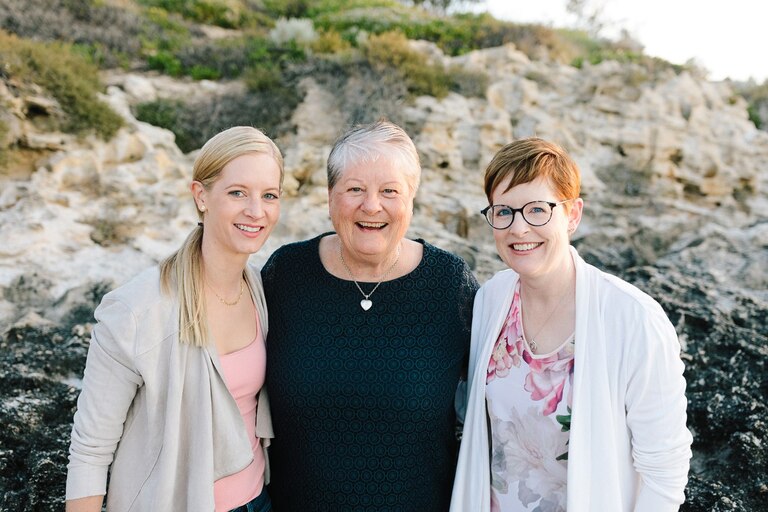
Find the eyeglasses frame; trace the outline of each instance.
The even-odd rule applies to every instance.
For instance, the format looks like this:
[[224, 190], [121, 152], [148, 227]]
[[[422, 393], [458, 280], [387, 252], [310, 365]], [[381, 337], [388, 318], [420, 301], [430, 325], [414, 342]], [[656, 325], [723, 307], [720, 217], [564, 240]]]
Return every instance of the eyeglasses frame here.
[[[553, 202], [541, 200], [530, 201], [519, 208], [514, 208], [508, 205], [498, 204], [493, 204], [488, 206], [480, 211], [487, 222], [493, 229], [500, 230], [508, 229], [513, 224], [517, 212], [520, 212], [522, 218], [527, 224], [533, 227], [540, 227], [548, 224], [551, 220], [554, 213], [554, 208], [557, 206], [567, 202], [573, 201], [576, 198], [572, 198], [557, 202]], [[545, 222], [541, 224], [533, 224], [527, 220], [523, 212], [523, 211], [528, 205], [539, 202], [548, 204], [550, 206], [551, 210], [549, 219]], [[487, 212], [492, 208], [497, 206], [502, 206], [510, 209], [512, 212], [510, 223], [504, 227], [495, 227], [487, 217]]]

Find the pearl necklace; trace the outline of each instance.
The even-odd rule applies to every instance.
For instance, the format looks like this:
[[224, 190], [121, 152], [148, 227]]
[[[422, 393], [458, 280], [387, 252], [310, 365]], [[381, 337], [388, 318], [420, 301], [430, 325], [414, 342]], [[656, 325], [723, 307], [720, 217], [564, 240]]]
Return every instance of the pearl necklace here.
[[345, 261], [343, 255], [342, 244], [339, 242], [339, 254], [341, 262], [359, 291], [365, 297], [360, 301], [360, 305], [365, 312], [373, 306], [370, 297], [377, 289], [384, 280], [395, 267], [399, 261], [400, 253], [400, 247], [398, 244], [398, 251], [394, 262], [385, 272], [378, 281], [372, 290], [367, 295], [363, 290], [353, 275], [351, 270]]

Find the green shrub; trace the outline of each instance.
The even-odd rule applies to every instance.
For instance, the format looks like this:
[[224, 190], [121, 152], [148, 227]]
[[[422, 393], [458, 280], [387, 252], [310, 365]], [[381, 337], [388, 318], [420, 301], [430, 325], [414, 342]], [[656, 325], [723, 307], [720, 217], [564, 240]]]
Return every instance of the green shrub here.
[[321, 31], [318, 33], [318, 37], [310, 46], [310, 48], [313, 52], [323, 54], [340, 54], [345, 53], [351, 50], [352, 46], [349, 41], [346, 40], [336, 31], [332, 29], [325, 31]]
[[[263, 75], [279, 74], [280, 69], [292, 63], [305, 61], [306, 57], [305, 50], [292, 40], [282, 45], [277, 45], [262, 37], [235, 37], [197, 43], [190, 43], [175, 51], [159, 50], [147, 58], [149, 68], [174, 76], [187, 75], [197, 79], [235, 78], [244, 75], [251, 76], [250, 80], [258, 82]], [[252, 68], [269, 68], [265, 71], [258, 69], [251, 73]]]
[[401, 4], [392, 4], [392, 2], [378, 2], [383, 5], [350, 6], [342, 11], [337, 5], [323, 10], [315, 9], [312, 18], [316, 29], [326, 31], [335, 30], [351, 43], [355, 43], [357, 35], [362, 32], [372, 34], [379, 34], [391, 31], [405, 32], [405, 27], [429, 19], [423, 15], [419, 16], [418, 12], [407, 8]]
[[387, 32], [382, 34], [370, 36], [364, 50], [365, 55], [374, 68], [390, 69], [399, 75], [405, 82], [409, 92], [415, 95], [430, 95], [441, 98], [447, 95], [449, 91], [450, 80], [442, 64], [429, 63], [426, 56], [412, 49], [409, 45], [408, 40], [401, 32]]
[[160, 51], [155, 54], [147, 57], [147, 62], [149, 69], [156, 70], [171, 76], [178, 76], [182, 75], [183, 69], [182, 65], [178, 58], [171, 53], [166, 51]]
[[270, 63], [251, 67], [245, 73], [243, 78], [249, 90], [256, 92], [262, 92], [272, 90], [281, 86], [283, 79], [282, 73], [279, 66]]
[[97, 98], [97, 94], [100, 83], [96, 67], [75, 52], [70, 45], [59, 43], [42, 43], [24, 40], [0, 31], [0, 61], [5, 63], [4, 72], [9, 76], [23, 83], [33, 83], [43, 88], [57, 100], [64, 113], [64, 117], [55, 124], [64, 131], [74, 133], [84, 133], [92, 130], [104, 138], [110, 138], [123, 124], [122, 118]]
[[144, 55], [151, 55], [158, 51], [163, 51], [174, 52], [190, 44], [193, 37], [193, 35], [189, 27], [180, 18], [169, 15], [167, 11], [154, 7], [147, 9], [144, 13], [149, 23], [144, 26], [141, 38], [141, 48]]
[[423, 39], [431, 41], [441, 47], [446, 54], [453, 55], [460, 55], [476, 49], [500, 46], [509, 42], [514, 42], [514, 30], [519, 26], [513, 23], [497, 20], [488, 14], [461, 14], [451, 17], [433, 18], [425, 23], [415, 23], [406, 25], [403, 29], [404, 33], [411, 39]]
[[5, 143], [5, 139], [9, 131], [7, 124], [4, 121], [0, 120], [0, 165], [5, 165], [8, 160], [8, 148]]
[[131, 65], [131, 61], [134, 56], [107, 47], [103, 44], [99, 42], [93, 42], [91, 43], [74, 43], [72, 46], [73, 50], [82, 56], [90, 62], [100, 68], [110, 68], [119, 67], [125, 69], [129, 69]]
[[338, 31], [347, 40], [354, 41], [354, 35], [361, 31], [376, 34], [391, 31], [400, 31], [410, 39], [422, 39], [436, 43], [447, 55], [461, 55], [473, 50], [513, 43], [520, 50], [532, 58], [539, 56], [544, 49], [551, 57], [566, 63], [574, 56], [567, 53], [568, 42], [551, 28], [533, 24], [522, 24], [498, 20], [486, 13], [478, 14], [467, 13], [450, 16], [436, 16], [423, 11], [416, 11], [401, 6], [394, 6], [387, 2], [371, 2], [366, 8], [349, 9], [343, 12], [325, 11], [318, 14], [310, 8], [310, 15], [315, 14], [314, 23], [317, 29]]
[[747, 82], [739, 83], [734, 83], [734, 88], [747, 102], [747, 112], [749, 120], [759, 129], [768, 129], [768, 116], [765, 114], [768, 113], [768, 78], [762, 84], [758, 84], [751, 80]]
[[[350, 12], [364, 11], [368, 9], [375, 9], [379, 8], [388, 9], [394, 11], [408, 11], [414, 13], [414, 11], [403, 6], [403, 3], [396, 0], [310, 0], [303, 14], [295, 17], [309, 17], [315, 19], [325, 15], [339, 15]], [[265, 3], [269, 4], [276, 3], [283, 3], [283, 0], [266, 0]], [[286, 4], [303, 2], [301, 0], [287, 0]]]
[[[186, 74], [196, 78], [210, 78], [210, 76], [202, 76], [206, 73], [219, 78], [231, 78], [239, 76], [250, 63], [248, 41], [243, 38], [230, 38], [221, 40], [205, 41], [199, 44], [188, 44], [174, 54], [180, 65], [180, 74]], [[205, 69], [205, 73], [200, 72]]]
[[279, 86], [271, 89], [254, 93], [214, 96], [188, 103], [176, 100], [159, 100], [138, 105], [135, 109], [137, 119], [172, 131], [176, 137], [176, 143], [182, 151], [187, 152], [200, 148], [208, 139], [218, 132], [235, 125], [249, 125], [259, 127], [273, 138], [292, 129], [290, 122], [291, 114], [301, 99], [295, 88], [290, 86]]
[[268, 14], [274, 18], [284, 17], [287, 18], [302, 18], [307, 16], [311, 3], [315, 3], [308, 0], [264, 0], [263, 4]]
[[483, 71], [471, 71], [459, 66], [453, 66], [448, 69], [448, 74], [450, 81], [450, 90], [467, 97], [484, 97], [489, 83], [489, 75]]
[[291, 41], [281, 46], [276, 46], [267, 39], [251, 38], [248, 44], [248, 60], [247, 65], [243, 72], [243, 77], [250, 91], [267, 92], [277, 90], [282, 87], [291, 87], [285, 83], [284, 72], [287, 68], [306, 61], [306, 53], [295, 42]]
[[584, 31], [559, 29], [558, 32], [566, 43], [567, 53], [564, 57], [571, 55], [569, 63], [577, 68], [582, 68], [585, 63], [596, 65], [604, 61], [615, 61], [623, 63], [635, 63], [641, 67], [643, 71], [635, 71], [628, 79], [629, 83], [636, 85], [645, 81], [654, 80], [670, 71], [677, 74], [689, 68], [685, 65], [677, 65], [660, 58], [645, 55], [637, 48], [619, 41], [615, 41], [593, 37]]
[[125, 65], [130, 59], [139, 57], [141, 53], [140, 38], [146, 26], [152, 23], [147, 20], [143, 20], [141, 14], [129, 9], [119, 7], [110, 2], [89, 0], [2, 0], [0, 11], [0, 28], [19, 37], [43, 41], [59, 41], [73, 43], [87, 50], [93, 62], [102, 67], [112, 67]]
[[211, 68], [207, 66], [199, 65], [195, 65], [188, 71], [191, 77], [196, 80], [218, 80], [221, 76], [218, 70]]
[[763, 125], [763, 121], [759, 113], [758, 108], [754, 105], [748, 105], [747, 110], [749, 119], [758, 129], [762, 129]]
[[318, 55], [311, 57], [305, 62], [288, 66], [284, 72], [284, 84], [297, 84], [305, 77], [310, 77], [334, 95], [339, 113], [344, 117], [339, 129], [361, 123], [369, 123], [383, 117], [403, 126], [407, 125], [403, 105], [407, 100], [409, 94], [405, 83], [398, 74], [379, 67], [374, 68], [368, 60], [359, 53], [349, 53], [341, 57], [334, 55]]
[[197, 23], [219, 26], [225, 28], [239, 28], [251, 25], [258, 25], [263, 19], [259, 17], [258, 13], [251, 10], [245, 4], [236, 2], [229, 2], [221, 0], [139, 0], [140, 5], [163, 10], [170, 13], [175, 13]]
[[198, 1], [189, 2], [191, 6], [192, 19], [196, 22], [214, 25], [226, 28], [235, 28], [239, 26], [241, 16], [239, 11], [234, 11], [224, 4], [216, 2], [208, 2]]
[[188, 152], [203, 145], [198, 143], [198, 136], [194, 132], [194, 127], [188, 126], [184, 124], [183, 119], [186, 106], [182, 101], [176, 100], [171, 100], [162, 99], [151, 102], [141, 103], [135, 107], [135, 115], [138, 120], [170, 130], [175, 134], [175, 142], [182, 151]]

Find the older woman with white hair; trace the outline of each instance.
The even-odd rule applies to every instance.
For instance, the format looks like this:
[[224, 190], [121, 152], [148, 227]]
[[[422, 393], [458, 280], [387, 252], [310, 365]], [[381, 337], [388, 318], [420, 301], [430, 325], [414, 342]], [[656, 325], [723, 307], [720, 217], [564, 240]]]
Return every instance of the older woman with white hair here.
[[373, 124], [355, 127], [336, 142], [328, 159], [329, 211], [335, 231], [283, 247], [274, 253], [262, 270], [270, 316], [267, 378], [277, 440], [271, 448], [272, 474], [270, 493], [276, 508], [282, 512], [321, 510], [355, 510], [444, 511], [448, 509], [456, 457], [454, 395], [468, 356], [472, 303], [478, 285], [465, 261], [422, 240], [406, 239], [420, 176], [419, 158], [412, 141], [401, 128], [384, 120]]

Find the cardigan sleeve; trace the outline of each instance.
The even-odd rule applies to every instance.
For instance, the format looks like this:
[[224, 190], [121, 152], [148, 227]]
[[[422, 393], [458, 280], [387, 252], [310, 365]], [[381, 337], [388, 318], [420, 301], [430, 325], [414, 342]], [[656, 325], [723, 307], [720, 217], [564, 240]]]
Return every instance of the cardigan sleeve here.
[[66, 500], [106, 494], [107, 473], [122, 434], [127, 413], [139, 387], [143, 381], [134, 364], [133, 350], [137, 327], [137, 322], [131, 310], [123, 303], [105, 297], [95, 313], [97, 323], [94, 327], [88, 352], [82, 386], [82, 390], [78, 399], [71, 439], [66, 489]]
[[634, 511], [639, 512], [653, 512], [676, 511], [685, 499], [684, 491], [687, 481], [692, 437], [686, 426], [686, 412], [687, 400], [685, 394], [684, 366], [679, 355], [680, 347], [675, 330], [658, 304], [654, 302], [639, 319], [635, 332], [637, 337], [630, 350], [630, 369], [627, 375], [625, 400], [627, 424], [631, 432], [633, 464], [642, 481]]

